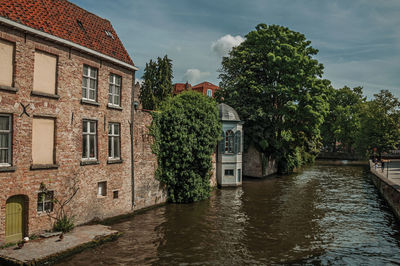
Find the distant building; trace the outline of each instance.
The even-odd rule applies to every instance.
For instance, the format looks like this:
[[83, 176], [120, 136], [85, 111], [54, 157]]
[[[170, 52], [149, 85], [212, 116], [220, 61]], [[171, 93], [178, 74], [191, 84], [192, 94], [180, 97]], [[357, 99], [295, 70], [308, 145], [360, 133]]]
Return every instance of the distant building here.
[[210, 97], [214, 97], [216, 91], [220, 89], [221, 88], [209, 82], [203, 82], [194, 86], [193, 86], [187, 82], [185, 83], [178, 83], [174, 84], [174, 89], [173, 94], [176, 95], [184, 91], [191, 90], [197, 91], [205, 95]]
[[218, 185], [222, 187], [229, 186], [240, 186], [242, 183], [242, 164], [243, 142], [243, 130], [242, 123], [236, 111], [231, 107], [223, 103], [218, 105], [219, 111], [219, 117], [222, 123], [222, 140], [219, 142], [217, 156], [217, 179]]

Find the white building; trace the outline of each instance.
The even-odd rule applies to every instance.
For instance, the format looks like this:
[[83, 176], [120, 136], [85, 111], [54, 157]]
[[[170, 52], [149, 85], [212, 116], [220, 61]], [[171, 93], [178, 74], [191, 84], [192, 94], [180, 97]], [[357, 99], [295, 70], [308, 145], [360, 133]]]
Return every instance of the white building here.
[[242, 162], [243, 140], [243, 136], [242, 123], [236, 111], [231, 107], [223, 103], [219, 104], [219, 117], [222, 122], [222, 135], [223, 139], [219, 142], [218, 148], [217, 165], [217, 182], [220, 187], [233, 186], [240, 186], [242, 183]]

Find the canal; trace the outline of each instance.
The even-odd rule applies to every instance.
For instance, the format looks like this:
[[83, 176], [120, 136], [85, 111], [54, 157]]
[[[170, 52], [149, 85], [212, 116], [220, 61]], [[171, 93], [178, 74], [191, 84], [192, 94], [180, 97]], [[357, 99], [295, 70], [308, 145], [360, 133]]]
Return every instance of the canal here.
[[306, 169], [301, 173], [283, 177], [258, 180], [245, 180], [242, 188], [218, 190], [214, 191], [210, 199], [194, 204], [176, 205], [172, 204], [153, 209], [111, 226], [125, 234], [119, 240], [80, 253], [60, 263], [60, 265], [135, 265], [139, 264], [168, 265], [241, 265], [245, 264], [258, 265], [268, 265], [273, 263], [324, 264], [348, 264], [353, 265], [366, 264], [379, 265], [400, 263], [400, 226], [389, 208], [380, 196], [370, 180], [369, 174], [364, 167], [343, 165], [337, 166], [317, 165]]

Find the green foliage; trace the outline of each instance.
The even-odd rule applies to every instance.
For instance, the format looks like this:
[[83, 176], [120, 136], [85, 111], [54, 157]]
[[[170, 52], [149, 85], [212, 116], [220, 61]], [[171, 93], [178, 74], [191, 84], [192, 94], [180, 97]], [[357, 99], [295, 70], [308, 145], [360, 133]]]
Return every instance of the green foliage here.
[[172, 61], [165, 54], [164, 58], [157, 57], [157, 61], [150, 60], [146, 65], [142, 79], [144, 79], [144, 84], [142, 85], [139, 97], [142, 103], [144, 109], [153, 110], [157, 109], [164, 100], [172, 95], [173, 88], [172, 81], [173, 76], [172, 65]]
[[[311, 42], [306, 39], [304, 35], [281, 26], [260, 24], [255, 30], [248, 33], [244, 42], [230, 52], [229, 56], [223, 58], [220, 77], [222, 90], [217, 92], [217, 97], [236, 109], [246, 126], [245, 135], [245, 148], [254, 143], [256, 148], [266, 156], [277, 159], [281, 172], [291, 171], [297, 165], [312, 161], [318, 152], [321, 145], [320, 127], [323, 122], [328, 109], [326, 92], [331, 82], [321, 79], [323, 72], [323, 66], [314, 57], [319, 51], [310, 46]], [[299, 159], [299, 155], [306, 158]]]
[[321, 134], [323, 137], [323, 145], [333, 152], [337, 151], [336, 142], [341, 143], [341, 150], [351, 153], [357, 140], [357, 134], [360, 130], [361, 125], [360, 120], [361, 111], [366, 100], [362, 93], [362, 88], [358, 87], [351, 89], [346, 86], [345, 87], [337, 90], [330, 87], [328, 100], [330, 108], [324, 123], [321, 128]]
[[359, 152], [367, 155], [371, 154], [373, 148], [377, 148], [378, 154], [394, 149], [400, 142], [400, 101], [387, 90], [381, 90], [379, 94], [374, 95], [375, 98], [364, 105], [361, 111], [360, 120], [361, 124], [357, 142], [357, 148]]
[[64, 233], [66, 233], [72, 230], [74, 227], [73, 217], [70, 217], [66, 215], [63, 216], [56, 220], [55, 224], [54, 222], [53, 230], [58, 232], [60, 231]]
[[210, 180], [212, 165], [211, 156], [214, 151], [221, 133], [221, 126], [219, 120], [216, 102], [212, 99], [194, 91], [189, 91], [180, 94], [176, 97], [170, 98], [160, 107], [160, 112], [153, 112], [153, 121], [151, 127], [151, 133], [155, 140], [153, 147], [153, 152], [157, 155], [158, 163], [158, 168], [156, 172], [156, 177], [166, 185], [169, 201], [182, 203], [198, 201], [209, 197], [210, 189]]

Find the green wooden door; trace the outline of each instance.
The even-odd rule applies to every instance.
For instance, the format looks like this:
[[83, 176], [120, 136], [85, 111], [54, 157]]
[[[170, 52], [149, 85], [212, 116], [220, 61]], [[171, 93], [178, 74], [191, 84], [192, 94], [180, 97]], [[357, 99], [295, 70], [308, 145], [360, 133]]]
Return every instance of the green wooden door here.
[[20, 241], [23, 237], [24, 221], [23, 217], [24, 209], [24, 198], [21, 196], [13, 196], [7, 200], [6, 207], [6, 243], [15, 242]]

